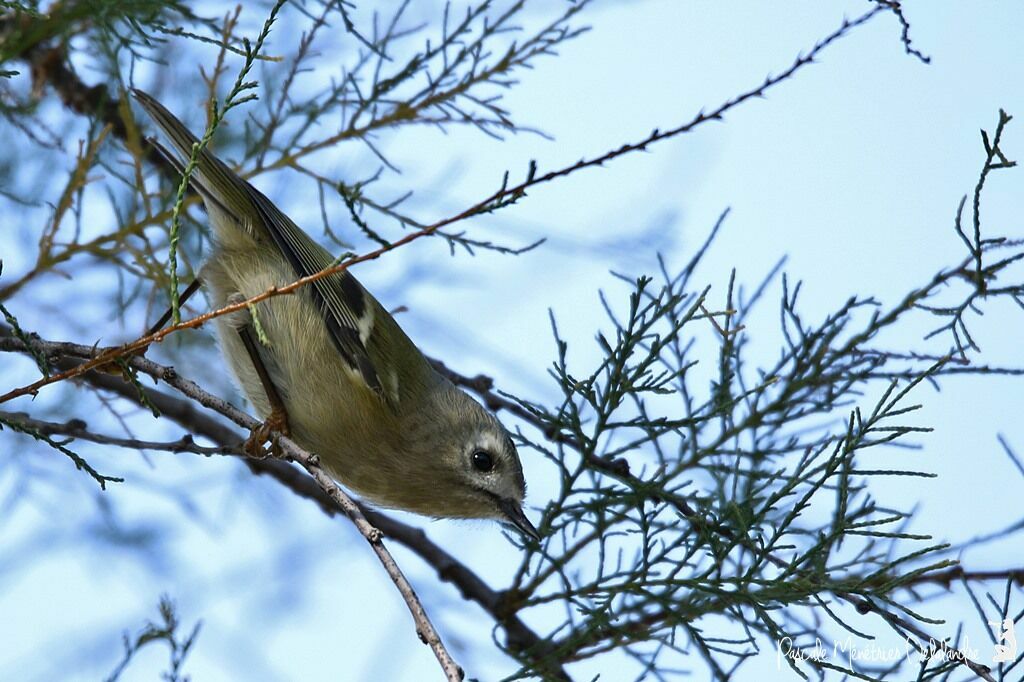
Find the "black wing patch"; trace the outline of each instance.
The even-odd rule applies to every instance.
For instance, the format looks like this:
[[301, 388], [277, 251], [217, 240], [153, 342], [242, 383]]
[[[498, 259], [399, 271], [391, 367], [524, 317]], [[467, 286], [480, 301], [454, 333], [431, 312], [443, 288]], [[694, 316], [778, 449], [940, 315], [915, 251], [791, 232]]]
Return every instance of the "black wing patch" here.
[[[314, 282], [308, 288], [321, 311], [330, 336], [339, 352], [353, 370], [357, 371], [368, 386], [383, 398], [384, 389], [367, 351], [361, 332], [367, 335], [372, 332], [373, 318], [368, 315], [370, 308], [363, 289], [351, 274], [343, 270]], [[245, 183], [252, 202], [263, 224], [279, 249], [292, 266], [299, 277], [306, 277], [322, 270], [331, 264], [324, 251], [261, 193], [249, 184]]]

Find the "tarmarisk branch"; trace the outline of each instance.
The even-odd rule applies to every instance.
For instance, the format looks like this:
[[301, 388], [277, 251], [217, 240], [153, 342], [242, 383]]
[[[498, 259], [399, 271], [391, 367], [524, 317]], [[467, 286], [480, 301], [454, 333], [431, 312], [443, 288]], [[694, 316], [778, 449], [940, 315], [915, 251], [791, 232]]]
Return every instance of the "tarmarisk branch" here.
[[577, 172], [587, 168], [598, 167], [621, 156], [645, 150], [651, 145], [690, 132], [703, 124], [722, 119], [725, 114], [747, 101], [764, 96], [767, 91], [790, 78], [800, 69], [812, 63], [820, 53], [855, 27], [862, 25], [885, 8], [880, 5], [855, 19], [843, 21], [840, 27], [814, 45], [806, 55], [802, 54], [787, 68], [776, 75], [767, 77], [761, 84], [729, 99], [708, 113], [701, 111], [688, 122], [664, 131], [656, 129], [643, 139], [543, 174], [537, 174], [532, 166], [525, 181], [509, 186], [506, 181], [498, 191], [458, 213], [411, 232], [401, 238], [361, 255], [357, 255], [286, 285], [272, 287], [246, 300], [233, 303], [163, 329], [107, 351], [71, 370], [54, 375], [10, 391], [0, 397], [0, 404], [21, 395], [33, 395], [44, 386], [70, 378], [141, 350], [182, 329], [196, 328], [217, 317], [239, 311], [275, 296], [292, 294], [302, 287], [361, 263], [371, 261], [414, 241], [431, 235], [452, 224], [514, 202], [523, 197], [528, 189]]
[[[368, 522], [388, 537], [402, 544], [435, 569], [440, 579], [454, 586], [463, 598], [476, 603], [504, 630], [508, 649], [554, 679], [569, 680], [569, 676], [552, 656], [550, 644], [526, 625], [509, 606], [505, 593], [493, 589], [472, 570], [430, 539], [425, 532], [365, 506], [356, 501]], [[157, 390], [147, 389], [147, 400], [164, 417], [184, 427], [193, 435], [213, 442], [226, 453], [244, 455], [240, 447], [244, 437], [222, 421], [197, 408], [194, 402]], [[308, 474], [279, 459], [242, 457], [251, 472], [271, 477], [297, 495], [315, 502], [329, 517], [345, 512], [330, 495]], [[35, 345], [48, 356], [56, 357], [53, 363], [56, 368], [66, 370], [94, 351], [86, 346], [35, 339]], [[98, 389], [112, 393], [142, 406], [138, 390], [118, 376], [101, 372], [90, 372], [80, 376], [81, 380]], [[0, 324], [0, 351], [28, 352], [23, 342], [11, 335], [10, 330]], [[68, 436], [86, 437], [64, 432]]]
[[[314, 480], [321, 490], [353, 523], [375, 553], [404, 600], [413, 618], [419, 638], [431, 648], [450, 682], [460, 682], [465, 675], [445, 647], [413, 588], [382, 541], [383, 533], [369, 522], [356, 502], [343, 491], [320, 466], [319, 457], [304, 450], [288, 438], [280, 435], [278, 442], [285, 456], [299, 463]], [[226, 401], [210, 394], [193, 382], [180, 376], [173, 368], [160, 365], [144, 357], [134, 356], [125, 360], [131, 368], [172, 386], [193, 401], [220, 414], [240, 426], [250, 431], [257, 429], [261, 424], [257, 419], [236, 408]], [[93, 353], [89, 347], [65, 343], [48, 348], [45, 341], [36, 341], [37, 350], [49, 355], [55, 352], [78, 357], [88, 357]], [[0, 350], [28, 350], [23, 341], [7, 334], [7, 329], [0, 326]], [[134, 387], [128, 387], [138, 400], [142, 399]]]

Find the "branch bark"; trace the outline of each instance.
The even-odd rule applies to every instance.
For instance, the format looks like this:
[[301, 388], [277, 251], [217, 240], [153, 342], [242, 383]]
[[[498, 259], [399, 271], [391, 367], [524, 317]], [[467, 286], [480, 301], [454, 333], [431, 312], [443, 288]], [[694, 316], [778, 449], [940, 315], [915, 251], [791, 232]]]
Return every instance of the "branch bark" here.
[[[371, 524], [355, 501], [343, 491], [320, 466], [319, 457], [304, 450], [285, 436], [277, 436], [277, 442], [285, 455], [302, 466], [320, 489], [353, 523], [359, 532], [369, 544], [404, 600], [414, 620], [418, 637], [431, 648], [449, 682], [462, 682], [464, 672], [447, 650], [413, 588], [383, 542], [383, 532]], [[174, 368], [163, 366], [141, 356], [136, 356], [126, 361], [131, 368], [173, 387], [193, 401], [218, 413], [247, 430], [253, 431], [261, 426], [260, 422], [227, 402], [209, 393], [193, 382], [181, 376]], [[58, 353], [86, 359], [95, 353], [88, 347], [69, 343], [49, 344], [40, 340], [34, 342], [36, 352], [49, 356]], [[29, 350], [21, 340], [8, 335], [6, 328], [0, 327], [0, 350]], [[128, 389], [142, 402], [137, 387], [132, 386]]]
[[[479, 605], [505, 633], [508, 649], [553, 679], [566, 680], [572, 679], [553, 656], [553, 649], [549, 642], [526, 625], [515, 613], [507, 593], [492, 588], [472, 570], [430, 539], [425, 531], [408, 525], [355, 501], [358, 508], [369, 523], [386, 536], [403, 545], [435, 569], [440, 579], [454, 586], [463, 598]], [[187, 429], [193, 436], [205, 438], [215, 443], [228, 454], [237, 454], [253, 473], [270, 477], [300, 497], [313, 501], [329, 516], [344, 514], [344, 509], [309, 475], [284, 461], [272, 458], [258, 459], [246, 457], [240, 447], [244, 437], [224, 422], [197, 408], [194, 402], [155, 389], [147, 389], [146, 394], [149, 403], [160, 411], [161, 415]], [[119, 377], [101, 372], [88, 372], [80, 377], [81, 381], [144, 407], [136, 388]], [[48, 354], [58, 354], [54, 366], [65, 371], [81, 361], [75, 359], [96, 352], [92, 348], [80, 345], [38, 340], [37, 347]], [[22, 341], [14, 337], [9, 328], [0, 324], [0, 351], [29, 352]]]

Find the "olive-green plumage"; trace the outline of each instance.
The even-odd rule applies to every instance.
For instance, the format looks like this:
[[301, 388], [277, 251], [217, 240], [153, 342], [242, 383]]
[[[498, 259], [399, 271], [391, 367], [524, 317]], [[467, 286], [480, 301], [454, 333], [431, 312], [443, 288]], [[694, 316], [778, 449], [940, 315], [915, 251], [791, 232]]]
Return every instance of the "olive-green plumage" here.
[[[276, 296], [257, 304], [254, 311], [265, 336], [257, 351], [285, 407], [292, 436], [298, 444], [315, 453], [338, 480], [373, 503], [436, 517], [493, 518], [510, 523], [526, 533], [537, 534], [520, 508], [526, 491], [520, 462], [512, 440], [497, 419], [447, 379], [438, 374], [389, 313], [345, 270], [301, 288], [295, 295]], [[215, 247], [199, 274], [216, 307], [242, 300], [322, 270], [334, 259], [259, 192], [206, 149], [199, 153], [189, 182], [204, 200], [214, 233]], [[271, 403], [239, 333], [254, 325], [249, 312], [217, 317], [223, 352], [235, 377], [257, 412], [265, 419], [271, 412]], [[196, 139], [175, 116], [149, 95], [135, 89], [134, 96], [170, 140], [172, 151], [154, 143], [180, 172], [191, 157]]]

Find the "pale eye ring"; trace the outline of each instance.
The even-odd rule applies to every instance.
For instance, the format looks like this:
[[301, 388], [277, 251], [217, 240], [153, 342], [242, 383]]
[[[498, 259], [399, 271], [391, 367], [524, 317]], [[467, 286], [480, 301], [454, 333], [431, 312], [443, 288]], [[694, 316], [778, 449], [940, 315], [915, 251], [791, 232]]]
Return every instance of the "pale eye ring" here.
[[485, 473], [491, 471], [494, 467], [494, 461], [491, 455], [484, 451], [478, 450], [472, 453], [471, 458], [472, 465], [477, 471]]

